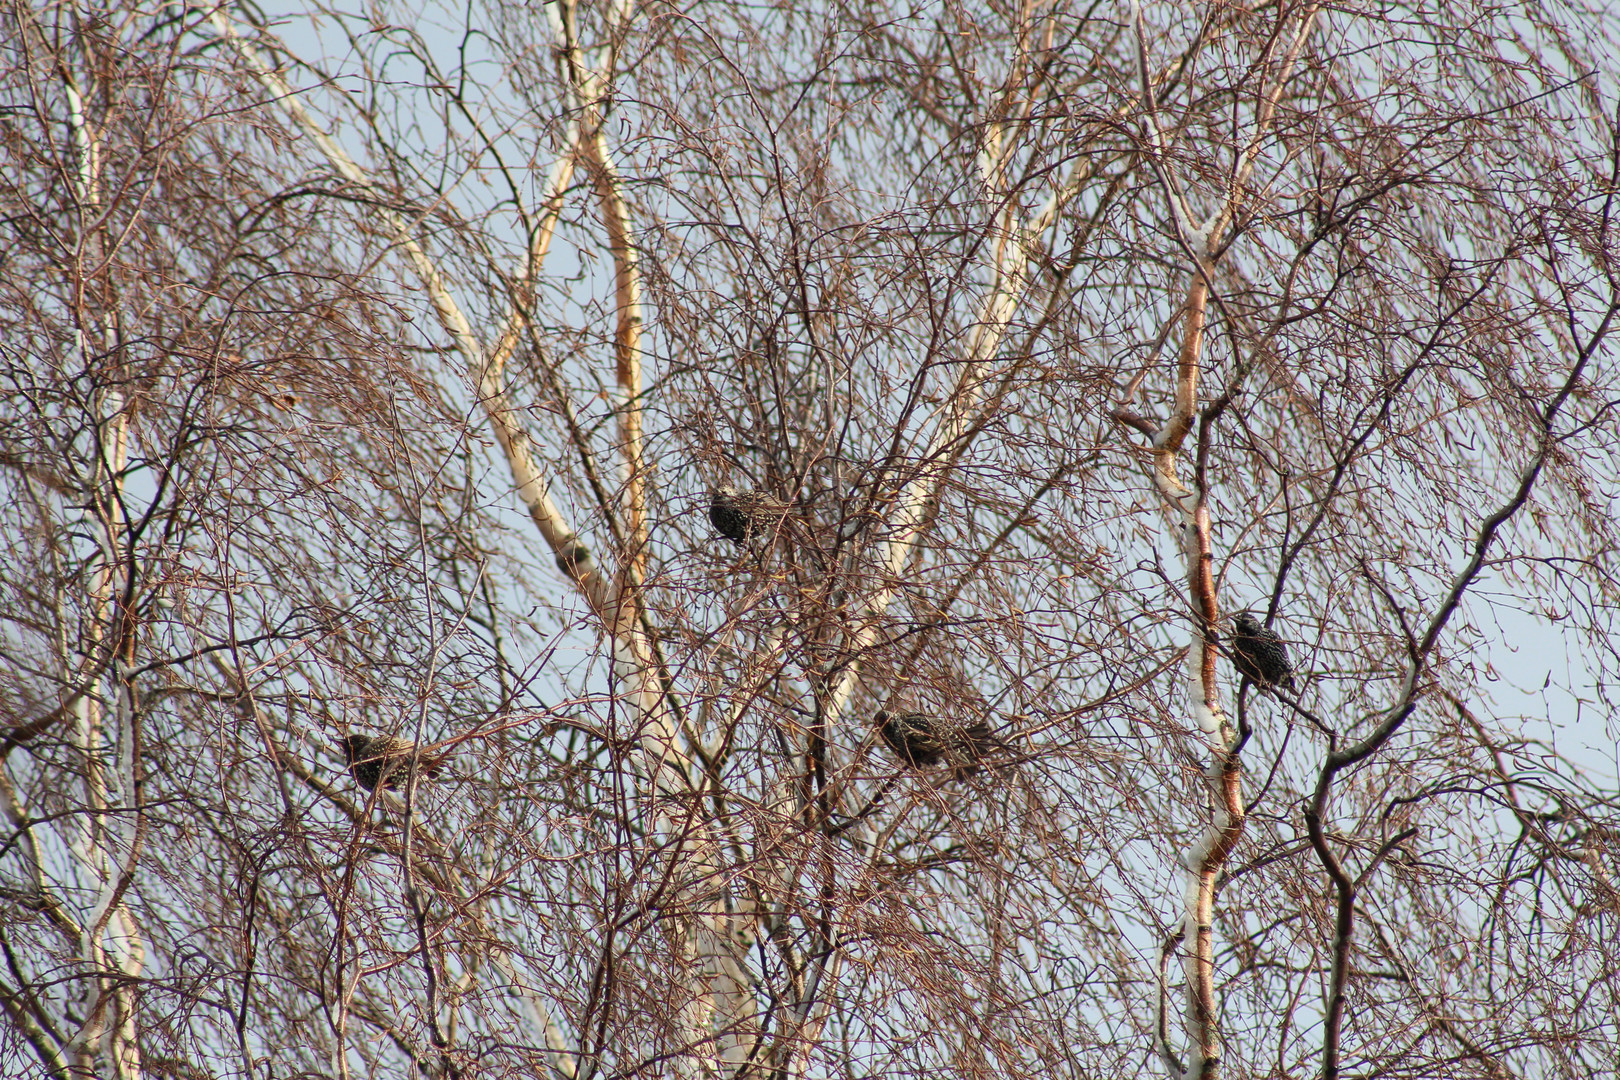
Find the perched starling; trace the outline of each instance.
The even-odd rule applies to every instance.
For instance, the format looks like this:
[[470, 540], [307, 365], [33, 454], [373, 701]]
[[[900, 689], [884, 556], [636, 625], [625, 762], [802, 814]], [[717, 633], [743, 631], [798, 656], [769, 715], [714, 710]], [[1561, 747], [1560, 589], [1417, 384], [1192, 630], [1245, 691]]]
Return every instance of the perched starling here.
[[882, 740], [896, 756], [909, 765], [919, 768], [945, 763], [952, 766], [954, 779], [962, 779], [974, 773], [981, 759], [1005, 748], [1005, 744], [993, 734], [983, 718], [965, 724], [920, 713], [891, 714], [880, 710], [874, 717]]
[[362, 787], [372, 792], [380, 781], [385, 788], [397, 789], [407, 776], [410, 758], [417, 754], [419, 775], [430, 777], [438, 774], [449, 754], [418, 753], [416, 744], [391, 736], [368, 736], [352, 734], [345, 737], [339, 745], [344, 754], [349, 772]]
[[1275, 632], [1263, 626], [1249, 612], [1239, 612], [1234, 619], [1234, 630], [1229, 639], [1231, 661], [1240, 673], [1247, 676], [1263, 689], [1279, 686], [1289, 689], [1294, 689], [1293, 668], [1288, 656], [1286, 646]]
[[740, 543], [773, 527], [787, 511], [787, 505], [757, 491], [739, 491], [728, 485], [723, 485], [712, 492], [709, 514], [710, 521], [721, 534], [736, 543]]

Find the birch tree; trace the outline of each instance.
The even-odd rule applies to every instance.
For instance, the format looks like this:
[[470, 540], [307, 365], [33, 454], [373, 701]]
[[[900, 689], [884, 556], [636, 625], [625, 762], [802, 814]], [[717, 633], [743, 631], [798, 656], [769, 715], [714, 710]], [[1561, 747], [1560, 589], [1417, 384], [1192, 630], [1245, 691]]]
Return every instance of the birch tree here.
[[[5, 671], [0, 674], [0, 1072], [21, 1076], [636, 1077], [1606, 1075], [1620, 1049], [1613, 730], [1616, 432], [1616, 26], [1602, 8], [1345, 5], [668, 5], [492, 0], [463, 8], [13, 5], [4, 14], [0, 458]], [[385, 733], [448, 754], [446, 770], [369, 792], [344, 770], [343, 737]], [[888, 746], [878, 713], [991, 732], [983, 759], [912, 766]], [[1287, 640], [1296, 687], [1258, 687], [1231, 666], [1231, 616], [1247, 609]], [[757, 535], [723, 540], [706, 513], [721, 484], [758, 494]]]

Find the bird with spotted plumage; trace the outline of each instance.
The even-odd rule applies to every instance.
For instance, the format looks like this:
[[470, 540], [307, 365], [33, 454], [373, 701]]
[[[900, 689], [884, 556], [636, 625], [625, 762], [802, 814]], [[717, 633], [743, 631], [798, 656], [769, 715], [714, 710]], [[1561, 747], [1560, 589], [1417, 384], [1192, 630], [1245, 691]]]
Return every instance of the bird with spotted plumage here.
[[727, 483], [713, 490], [708, 512], [711, 523], [721, 535], [738, 544], [769, 531], [783, 518], [789, 508], [787, 504], [759, 491], [741, 491]]
[[371, 792], [380, 784], [387, 789], [397, 790], [407, 777], [411, 758], [415, 755], [418, 765], [418, 775], [431, 778], [438, 775], [449, 756], [449, 751], [435, 754], [418, 748], [416, 744], [393, 736], [369, 736], [350, 733], [338, 745], [345, 757], [347, 770], [364, 789]]
[[953, 779], [963, 779], [975, 773], [983, 760], [1005, 749], [1007, 744], [994, 734], [985, 720], [980, 718], [964, 722], [917, 712], [890, 713], [880, 709], [873, 718], [881, 739], [893, 754], [908, 766], [920, 769], [942, 764], [950, 765]]
[[1239, 673], [1251, 678], [1263, 691], [1278, 687], [1295, 690], [1294, 669], [1283, 641], [1275, 632], [1261, 624], [1251, 613], [1244, 611], [1236, 614], [1233, 619], [1234, 627], [1229, 639], [1229, 654], [1232, 663]]

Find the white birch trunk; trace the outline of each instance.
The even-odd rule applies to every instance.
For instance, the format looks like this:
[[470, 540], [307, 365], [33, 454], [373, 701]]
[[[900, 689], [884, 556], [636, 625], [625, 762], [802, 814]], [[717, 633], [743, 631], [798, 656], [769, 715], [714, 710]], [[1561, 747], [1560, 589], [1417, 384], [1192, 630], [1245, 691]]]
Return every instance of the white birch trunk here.
[[[644, 522], [639, 491], [644, 480], [640, 438], [639, 277], [621, 191], [600, 136], [580, 128], [585, 147], [569, 147], [564, 154], [585, 154], [599, 173], [598, 188], [615, 257], [619, 324], [616, 353], [620, 408], [621, 458], [631, 508], [628, 553], [617, 584], [605, 577], [549, 494], [549, 481], [536, 462], [530, 439], [506, 397], [501, 363], [490, 362], [473, 329], [409, 225], [400, 215], [379, 204], [375, 210], [407, 257], [428, 294], [440, 322], [461, 354], [481, 405], [532, 521], [609, 634], [614, 675], [632, 706], [639, 737], [639, 765], [651, 814], [650, 833], [667, 836], [686, 825], [668, 812], [689, 791], [689, 764], [660, 682], [652, 649], [641, 628], [634, 566]], [[746, 1055], [748, 1022], [756, 1007], [728, 915], [706, 914], [692, 918], [682, 956], [701, 973], [683, 1013], [683, 1040], [693, 1049], [709, 1046], [716, 1028], [732, 1033], [721, 1040], [718, 1061], [709, 1064], [701, 1051], [683, 1056], [676, 1065], [681, 1075], [713, 1075]], [[233, 47], [271, 95], [339, 173], [358, 185], [370, 186], [369, 178], [340, 145], [317, 126], [289, 85], [236, 30], [223, 11], [209, 14], [217, 33]], [[721, 880], [718, 843], [702, 825], [682, 852], [683, 863], [710, 871], [687, 881], [687, 897], [709, 899], [693, 906], [712, 911]], [[573, 166], [560, 163], [552, 172], [554, 186], [530, 256], [529, 278], [537, 276], [555, 223], [556, 202]], [[505, 361], [525, 316], [515, 311], [505, 319], [494, 360]], [[548, 1042], [558, 1034], [554, 1023], [540, 1025]], [[574, 87], [604, 84], [595, 72]]]
[[[88, 814], [69, 847], [98, 890], [90, 915], [81, 926], [79, 951], [96, 973], [83, 1024], [70, 1043], [78, 1067], [97, 1075], [105, 1069], [122, 1080], [138, 1080], [144, 1072], [135, 1028], [134, 985], [144, 970], [145, 948], [140, 928], [126, 901], [140, 854], [143, 825], [139, 811], [137, 717], [133, 686], [122, 676], [132, 627], [122, 603], [126, 585], [125, 518], [122, 475], [128, 463], [128, 406], [115, 377], [93, 402], [96, 430], [89, 483], [99, 563], [88, 588], [86, 658], [75, 671], [63, 654], [65, 685], [85, 688], [72, 704], [73, 739], [84, 763], [83, 804]], [[61, 83], [67, 105], [76, 203], [80, 214], [80, 265], [101, 266], [106, 256], [102, 243], [99, 146], [73, 75], [64, 66]], [[84, 371], [97, 368], [96, 347], [115, 359], [119, 343], [115, 317], [92, 308], [79, 281], [78, 348]], [[102, 756], [110, 739], [118, 754], [111, 777], [103, 767]], [[113, 729], [109, 732], [103, 702], [112, 700]]]
[[[1072, 180], [1058, 188], [1032, 217], [1022, 220], [1011, 194], [1001, 190], [1001, 176], [1011, 149], [1003, 143], [1000, 125], [991, 128], [979, 157], [980, 178], [989, 198], [1003, 200], [1004, 208], [999, 212], [988, 288], [970, 333], [962, 371], [950, 395], [948, 410], [929, 441], [922, 460], [940, 463], [936, 472], [919, 474], [903, 487], [886, 523], [887, 535], [877, 558], [884, 582], [861, 606], [857, 628], [844, 640], [843, 655], [859, 655], [875, 641], [909, 564], [920, 555], [930, 505], [943, 488], [951, 464], [964, 448], [964, 439], [980, 418], [985, 385], [993, 373], [992, 363], [1029, 285], [1030, 264], [1038, 236], [1054, 224], [1078, 185]], [[819, 994], [821, 983], [836, 976], [841, 953], [830, 944], [808, 965], [803, 998], [790, 1012], [794, 1049], [790, 1049], [789, 1076], [804, 1077], [809, 1063], [809, 1053], [830, 1010]], [[847, 664], [826, 698], [825, 714], [830, 728], [843, 717], [861, 674], [858, 661]], [[869, 845], [869, 859], [880, 857], [880, 845]]]
[[1114, 416], [1152, 435], [1153, 482], [1179, 540], [1187, 586], [1187, 605], [1194, 627], [1188, 650], [1185, 687], [1190, 712], [1208, 755], [1204, 778], [1212, 813], [1199, 836], [1181, 857], [1184, 882], [1182, 919], [1164, 949], [1179, 948], [1185, 986], [1184, 1028], [1188, 1059], [1183, 1065], [1168, 1042], [1167, 1008], [1169, 987], [1160, 983], [1155, 1048], [1167, 1072], [1178, 1080], [1214, 1080], [1224, 1055], [1215, 996], [1213, 915], [1218, 877], [1245, 826], [1241, 765], [1233, 755], [1235, 735], [1225, 712], [1212, 642], [1219, 615], [1215, 585], [1207, 493], [1178, 476], [1179, 456], [1200, 412], [1199, 384], [1203, 334], [1216, 257], [1223, 235], [1250, 196], [1247, 188], [1279, 102], [1316, 18], [1315, 5], [1301, 13], [1295, 33], [1274, 35], [1257, 67], [1272, 69], [1278, 46], [1287, 46], [1267, 91], [1260, 96], [1247, 142], [1234, 150], [1231, 167], [1208, 217], [1196, 222], [1193, 206], [1169, 159], [1170, 145], [1160, 120], [1148, 64], [1148, 47], [1140, 0], [1131, 0], [1131, 19], [1136, 42], [1150, 161], [1163, 187], [1177, 235], [1193, 263], [1193, 277], [1183, 309], [1183, 337], [1176, 364], [1174, 412], [1159, 428], [1121, 411]]

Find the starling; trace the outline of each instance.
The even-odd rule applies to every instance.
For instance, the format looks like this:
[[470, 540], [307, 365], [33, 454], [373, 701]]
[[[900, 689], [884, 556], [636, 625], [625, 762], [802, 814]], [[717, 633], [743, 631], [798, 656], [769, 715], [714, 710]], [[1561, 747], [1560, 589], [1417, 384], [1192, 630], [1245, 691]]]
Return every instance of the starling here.
[[728, 485], [723, 485], [712, 492], [709, 514], [710, 521], [722, 535], [739, 544], [771, 528], [788, 511], [786, 505], [758, 491], [739, 491]]
[[387, 789], [397, 789], [407, 776], [410, 758], [416, 754], [419, 775], [431, 777], [437, 775], [448, 757], [448, 753], [431, 754], [419, 752], [415, 744], [392, 736], [368, 736], [352, 734], [345, 737], [339, 745], [344, 754], [349, 772], [362, 787], [369, 791], [375, 790], [379, 782]]
[[1234, 630], [1230, 637], [1230, 658], [1235, 668], [1242, 674], [1247, 676], [1263, 689], [1279, 686], [1294, 690], [1293, 668], [1283, 642], [1275, 632], [1263, 626], [1249, 612], [1239, 612], [1234, 619]]
[[985, 721], [980, 719], [964, 724], [920, 713], [891, 714], [880, 710], [874, 717], [882, 740], [895, 755], [910, 766], [921, 768], [941, 763], [952, 765], [954, 779], [963, 779], [976, 771], [978, 760], [1006, 747], [1004, 743], [993, 734]]

